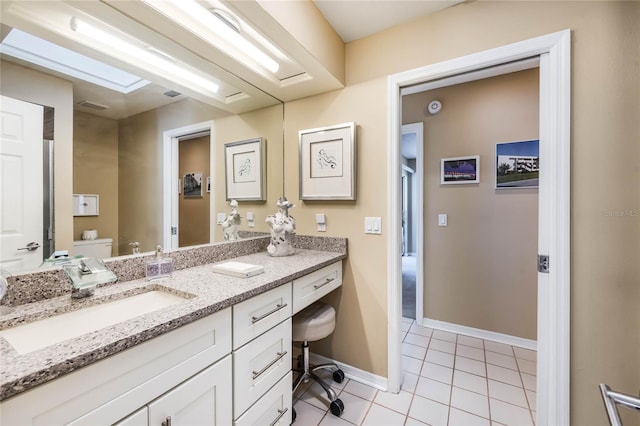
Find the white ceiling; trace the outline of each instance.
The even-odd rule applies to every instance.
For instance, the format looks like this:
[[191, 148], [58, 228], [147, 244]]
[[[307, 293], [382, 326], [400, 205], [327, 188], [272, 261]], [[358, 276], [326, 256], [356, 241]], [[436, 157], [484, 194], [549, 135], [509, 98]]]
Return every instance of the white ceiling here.
[[314, 2], [323, 15], [345, 42], [353, 41], [392, 27], [404, 23], [408, 22], [457, 4], [466, 0], [314, 0]]

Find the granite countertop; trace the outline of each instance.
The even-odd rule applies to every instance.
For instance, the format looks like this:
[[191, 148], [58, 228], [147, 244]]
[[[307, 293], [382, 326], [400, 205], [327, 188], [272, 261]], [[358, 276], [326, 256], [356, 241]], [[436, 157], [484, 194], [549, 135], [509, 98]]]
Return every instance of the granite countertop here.
[[0, 330], [81, 308], [152, 290], [160, 290], [186, 297], [185, 301], [66, 341], [24, 354], [17, 353], [4, 338], [0, 336], [0, 400], [5, 399], [155, 337], [298, 278], [347, 257], [346, 253], [301, 249], [297, 249], [294, 255], [286, 257], [270, 257], [264, 252], [237, 257], [232, 260], [264, 266], [265, 273], [248, 278], [237, 278], [212, 272], [212, 263], [175, 271], [172, 277], [150, 281], [139, 279], [96, 288], [94, 295], [89, 298], [72, 300], [69, 294], [19, 306], [11, 314], [0, 317]]

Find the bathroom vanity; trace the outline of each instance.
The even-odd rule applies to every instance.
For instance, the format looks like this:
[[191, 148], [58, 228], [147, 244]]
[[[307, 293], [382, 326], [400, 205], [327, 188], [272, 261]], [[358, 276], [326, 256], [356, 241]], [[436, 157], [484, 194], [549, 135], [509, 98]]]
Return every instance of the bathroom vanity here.
[[218, 424], [222, 425], [291, 424], [291, 317], [296, 311], [342, 285], [342, 260], [346, 258], [346, 240], [343, 251], [328, 251], [297, 249], [295, 255], [284, 258], [273, 258], [262, 252], [241, 256], [232, 260], [263, 266], [265, 273], [247, 278], [237, 278], [212, 272], [212, 263], [179, 270], [170, 278], [151, 281], [140, 279], [122, 282], [98, 288], [90, 300], [70, 303], [70, 297], [58, 297], [18, 307], [11, 315], [0, 317], [0, 326], [5, 329], [31, 318], [42, 318], [91, 305], [100, 305], [151, 292], [167, 293], [179, 301], [148, 313], [38, 349], [16, 349], [4, 338], [0, 338], [0, 352], [3, 360], [0, 375], [0, 424], [104, 424], [141, 425]]

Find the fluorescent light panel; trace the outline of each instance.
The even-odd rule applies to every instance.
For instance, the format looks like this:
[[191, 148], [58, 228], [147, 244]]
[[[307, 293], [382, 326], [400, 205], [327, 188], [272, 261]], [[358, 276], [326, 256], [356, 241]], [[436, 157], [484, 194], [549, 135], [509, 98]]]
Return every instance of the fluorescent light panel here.
[[[246, 57], [275, 74], [279, 69], [279, 64], [256, 46], [214, 15], [211, 11], [192, 0], [142, 0], [142, 1], [203, 39], [212, 45], [223, 50], [232, 57]], [[194, 31], [194, 26], [190, 21], [194, 21], [200, 24], [203, 31]], [[220, 39], [232, 46], [232, 51], [220, 43]]]
[[91, 83], [126, 94], [150, 84], [149, 81], [120, 69], [88, 57], [17, 29], [13, 28], [0, 45], [0, 53], [5, 54]]
[[162, 72], [172, 80], [176, 80], [180, 83], [189, 87], [197, 86], [199, 90], [215, 94], [220, 89], [218, 84], [198, 74], [187, 69], [180, 65], [169, 55], [155, 48], [148, 46], [139, 46], [90, 24], [74, 17], [71, 21], [71, 27], [74, 31], [121, 53], [129, 57], [126, 59], [131, 63], [144, 63], [156, 72]]

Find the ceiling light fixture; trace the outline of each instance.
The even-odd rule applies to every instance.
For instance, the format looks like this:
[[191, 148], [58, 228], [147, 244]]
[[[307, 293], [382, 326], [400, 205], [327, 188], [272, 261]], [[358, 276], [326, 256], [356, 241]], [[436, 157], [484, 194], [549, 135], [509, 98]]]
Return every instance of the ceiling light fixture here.
[[126, 55], [129, 63], [144, 63], [154, 70], [166, 73], [171, 79], [176, 80], [187, 86], [191, 86], [196, 85], [200, 88], [212, 93], [217, 93], [219, 89], [219, 85], [214, 82], [195, 73], [177, 64], [174, 58], [157, 49], [145, 45], [138, 46], [126, 40], [76, 18], [72, 17], [70, 23], [71, 29], [95, 41], [108, 46], [113, 49], [117, 49], [119, 53]]
[[[220, 48], [232, 57], [245, 56], [275, 74], [279, 69], [279, 64], [273, 59], [240, 34], [240, 25], [231, 14], [221, 9], [207, 9], [193, 0], [142, 0], [142, 1], [181, 25], [214, 46]], [[197, 31], [188, 20], [197, 22], [201, 28]], [[225, 50], [224, 42], [234, 48]]]

